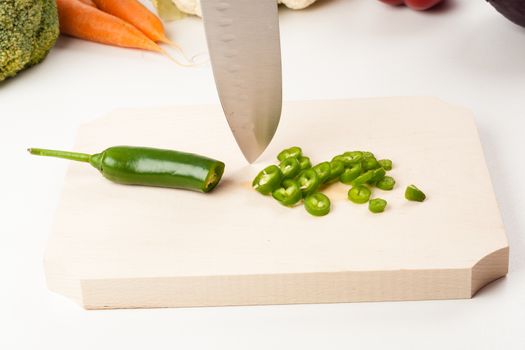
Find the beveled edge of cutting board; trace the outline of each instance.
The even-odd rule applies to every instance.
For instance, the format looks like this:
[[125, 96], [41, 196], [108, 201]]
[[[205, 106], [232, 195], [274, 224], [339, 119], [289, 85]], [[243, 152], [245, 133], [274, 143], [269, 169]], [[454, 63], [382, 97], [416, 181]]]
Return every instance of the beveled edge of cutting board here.
[[[54, 264], [46, 259], [47, 280], [49, 289], [70, 298], [88, 310], [130, 308], [233, 306], [290, 304], [332, 303], [376, 301], [410, 301], [421, 300], [466, 299], [471, 298], [486, 285], [506, 275], [508, 271], [509, 247], [505, 246], [482, 257], [473, 267], [452, 269], [395, 270], [389, 271], [354, 271], [226, 276], [200, 276], [141, 278], [89, 279], [76, 278], [65, 271], [49, 271]], [[414, 288], [406, 289], [407, 284]]]
[[471, 269], [471, 276], [470, 280], [471, 284], [471, 297], [473, 296], [485, 286], [490, 283], [498, 279], [507, 275], [509, 262], [509, 246], [507, 246], [499, 249], [487, 255], [478, 261]]
[[[87, 310], [130, 308], [195, 307], [218, 306], [239, 306], [262, 305], [390, 301], [440, 300], [447, 299], [467, 299], [473, 297], [482, 287], [506, 275], [508, 270], [508, 247], [504, 247], [484, 256], [471, 268], [414, 270], [328, 272], [260, 275], [170, 277], [152, 278], [98, 279], [79, 280], [81, 292], [81, 305]], [[408, 284], [413, 288], [405, 288]]]

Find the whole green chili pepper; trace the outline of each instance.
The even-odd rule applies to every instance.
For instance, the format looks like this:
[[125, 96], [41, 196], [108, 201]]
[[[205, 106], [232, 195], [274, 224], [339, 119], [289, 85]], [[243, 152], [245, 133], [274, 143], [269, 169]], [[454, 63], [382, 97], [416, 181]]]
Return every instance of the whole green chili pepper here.
[[330, 176], [331, 167], [329, 162], [323, 162], [316, 165], [312, 168], [317, 174], [319, 178], [320, 184], [327, 182], [327, 181]]
[[293, 178], [297, 176], [301, 170], [300, 168], [300, 164], [297, 158], [293, 157], [291, 157], [284, 159], [279, 165], [279, 167], [283, 175], [284, 180], [285, 179], [289, 178]]
[[413, 201], [422, 202], [426, 199], [426, 195], [419, 189], [414, 185], [409, 185], [406, 189], [405, 194], [405, 198], [408, 200]]
[[369, 210], [373, 213], [383, 213], [387, 205], [387, 201], [383, 199], [379, 198], [376, 198], [369, 201]]
[[283, 205], [288, 206], [292, 206], [299, 202], [302, 198], [302, 193], [297, 182], [291, 179], [287, 179], [282, 182], [281, 187], [273, 191], [272, 195], [274, 199], [275, 199]]
[[305, 208], [311, 215], [318, 216], [322, 216], [326, 215], [330, 212], [331, 203], [328, 197], [322, 193], [317, 192], [310, 195], [305, 198], [304, 203]]
[[384, 176], [383, 179], [380, 180], [375, 183], [375, 186], [380, 189], [383, 190], [387, 191], [392, 190], [395, 184], [395, 180], [392, 177], [388, 176]]
[[356, 186], [351, 188], [348, 192], [348, 199], [353, 202], [357, 204], [362, 204], [367, 203], [371, 195], [371, 190], [367, 187], [363, 185], [359, 186]]
[[318, 189], [320, 185], [320, 181], [318, 176], [316, 172], [312, 169], [307, 169], [302, 172], [297, 179], [297, 181], [303, 194], [303, 197], [307, 197], [309, 195], [313, 193]]
[[280, 162], [288, 158], [292, 157], [297, 158], [299, 159], [302, 155], [302, 149], [299, 147], [295, 146], [283, 150], [278, 154], [277, 158]]
[[282, 179], [282, 175], [281, 171], [279, 167], [275, 165], [270, 165], [261, 171], [254, 179], [252, 183], [252, 187], [263, 195], [267, 195], [271, 193], [280, 186]]
[[379, 165], [387, 171], [393, 170], [392, 169], [392, 161], [388, 159], [381, 159], [383, 160], [378, 160]]
[[350, 184], [357, 178], [361, 175], [363, 170], [362, 167], [361, 162], [350, 165], [348, 168], [346, 168], [340, 177], [340, 181], [345, 184]]
[[92, 155], [81, 153], [33, 148], [28, 150], [31, 154], [61, 158], [89, 163], [101, 172], [104, 177], [116, 183], [131, 185], [139, 185], [186, 189], [204, 192], [209, 192], [218, 184], [223, 174], [225, 166], [223, 162], [198, 155], [171, 150], [141, 147], [121, 146], [107, 148], [103, 152]]

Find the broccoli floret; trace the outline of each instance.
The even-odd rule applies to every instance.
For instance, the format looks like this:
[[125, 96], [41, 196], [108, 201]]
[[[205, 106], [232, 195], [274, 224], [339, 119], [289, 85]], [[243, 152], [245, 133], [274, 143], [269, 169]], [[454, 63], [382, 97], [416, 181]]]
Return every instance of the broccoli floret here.
[[0, 81], [13, 76], [18, 72], [42, 61], [53, 46], [59, 34], [59, 24], [55, 0], [0, 0]]

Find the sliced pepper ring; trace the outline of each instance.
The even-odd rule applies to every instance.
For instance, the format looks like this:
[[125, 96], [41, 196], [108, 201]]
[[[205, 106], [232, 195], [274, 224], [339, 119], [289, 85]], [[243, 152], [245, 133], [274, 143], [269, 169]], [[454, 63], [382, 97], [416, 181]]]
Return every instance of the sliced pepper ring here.
[[351, 151], [343, 153], [343, 158], [345, 161], [345, 165], [347, 166], [361, 162], [361, 161], [363, 158], [363, 152], [359, 151]]
[[373, 213], [383, 213], [387, 205], [387, 201], [383, 199], [379, 198], [376, 198], [369, 201], [369, 210]]
[[302, 156], [298, 158], [301, 170], [305, 170], [311, 168], [311, 161], [309, 157]]
[[328, 197], [322, 193], [318, 192], [312, 194], [305, 198], [304, 203], [305, 208], [310, 215], [318, 216], [322, 216], [327, 215], [330, 211], [331, 203]]
[[320, 184], [319, 178], [316, 172], [312, 169], [307, 169], [302, 172], [297, 179], [300, 188], [304, 198], [313, 193], [319, 188]]
[[360, 175], [351, 182], [351, 185], [354, 186], [358, 186], [366, 184], [366, 183], [372, 179], [374, 175], [374, 171], [372, 170], [370, 170]]
[[343, 162], [339, 160], [332, 160], [330, 163], [330, 173], [328, 178], [326, 182], [331, 182], [337, 180], [342, 175], [345, 170], [345, 166]]
[[389, 159], [380, 159], [382, 160], [378, 160], [379, 165], [387, 171], [388, 171], [392, 170], [393, 166], [392, 164], [393, 164], [391, 160]]
[[336, 160], [340, 161], [344, 163], [345, 167], [348, 167], [354, 164], [359, 163], [361, 162], [362, 158], [362, 153], [364, 152], [358, 151], [352, 151], [350, 152], [346, 152], [342, 154], [336, 156], [332, 158], [332, 161]]
[[373, 154], [369, 152], [365, 152], [363, 156], [362, 162], [363, 168], [366, 171], [376, 169], [380, 167], [379, 163]]
[[272, 192], [272, 197], [280, 203], [285, 206], [292, 206], [299, 202], [302, 198], [302, 193], [299, 187], [299, 185], [295, 180], [287, 179], [282, 182], [281, 187]]
[[405, 198], [408, 200], [413, 201], [422, 202], [426, 199], [426, 195], [419, 189], [414, 185], [409, 185], [406, 189], [405, 194]]
[[285, 159], [279, 164], [279, 167], [283, 175], [283, 179], [293, 178], [297, 176], [301, 170], [300, 167], [299, 160], [294, 157], [290, 157]]
[[395, 179], [389, 176], [385, 176], [384, 178], [375, 183], [375, 185], [376, 187], [382, 190], [388, 191], [393, 189], [395, 185]]
[[340, 177], [340, 181], [345, 184], [350, 184], [357, 178], [362, 174], [362, 166], [360, 162], [350, 165], [350, 167], [346, 168]]
[[261, 171], [255, 178], [252, 183], [252, 187], [263, 195], [267, 195], [271, 193], [278, 188], [280, 184], [282, 179], [282, 175], [281, 171], [277, 165], [271, 165]]
[[324, 183], [329, 179], [330, 175], [331, 167], [329, 162], [323, 162], [316, 165], [312, 168], [317, 174], [319, 178], [320, 184]]
[[386, 174], [386, 170], [385, 169], [380, 167], [374, 170], [373, 169], [373, 174], [372, 178], [367, 182], [370, 184], [374, 184], [384, 178]]
[[348, 192], [348, 199], [353, 202], [357, 204], [363, 204], [367, 202], [370, 198], [371, 194], [371, 190], [367, 187], [363, 185], [359, 186], [356, 186], [351, 188]]
[[278, 154], [277, 158], [280, 162], [288, 158], [292, 157], [297, 158], [299, 159], [302, 155], [302, 150], [300, 147], [294, 146], [283, 150]]

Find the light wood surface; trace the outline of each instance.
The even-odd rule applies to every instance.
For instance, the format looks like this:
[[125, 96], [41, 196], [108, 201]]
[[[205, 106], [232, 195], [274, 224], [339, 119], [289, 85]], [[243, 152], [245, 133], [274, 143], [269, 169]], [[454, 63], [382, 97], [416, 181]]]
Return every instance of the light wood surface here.
[[[207, 195], [187, 191], [117, 185], [109, 182], [86, 164], [71, 163], [45, 257], [45, 269], [49, 288], [76, 301], [88, 309], [236, 305], [468, 298], [486, 284], [506, 274], [508, 267], [508, 244], [472, 116], [468, 110], [431, 98], [420, 97], [298, 102], [285, 104], [281, 124], [271, 145], [255, 165], [246, 164], [231, 135], [219, 106], [196, 106], [117, 111], [80, 129], [75, 151], [94, 153], [118, 144], [150, 146], [190, 151], [221, 159], [228, 165], [223, 181], [215, 191]], [[367, 150], [394, 161], [393, 175], [398, 182], [392, 192], [375, 191], [373, 195], [388, 199], [389, 205], [386, 213], [375, 215], [345, 199], [348, 186], [334, 185], [325, 191], [333, 201], [330, 215], [320, 218], [310, 216], [302, 207], [286, 208], [252, 190], [249, 182], [261, 168], [273, 162], [278, 150], [298, 144], [314, 162], [325, 160], [342, 151], [358, 149]], [[428, 200], [423, 203], [407, 202], [403, 197], [404, 188], [413, 182], [427, 192]]]

